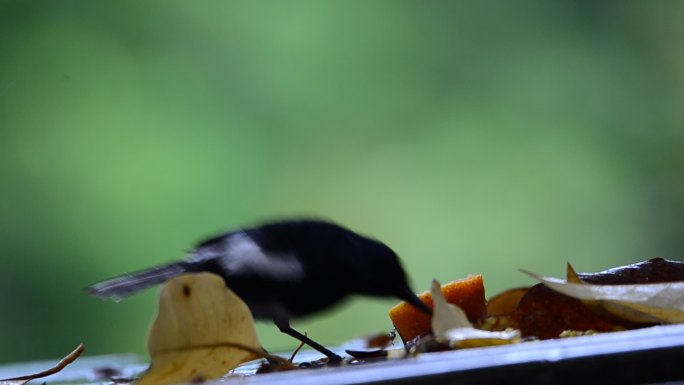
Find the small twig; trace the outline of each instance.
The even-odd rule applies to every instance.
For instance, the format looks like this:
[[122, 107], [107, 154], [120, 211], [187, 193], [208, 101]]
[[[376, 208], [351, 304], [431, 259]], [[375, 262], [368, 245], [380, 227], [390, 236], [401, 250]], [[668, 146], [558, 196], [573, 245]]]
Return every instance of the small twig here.
[[28, 381], [34, 379], [45, 377], [59, 372], [65, 368], [68, 365], [78, 358], [85, 348], [81, 342], [78, 347], [66, 356], [55, 365], [51, 368], [41, 372], [33, 374], [17, 377], [5, 379], [0, 379], [0, 382], [11, 381]]
[[[289, 360], [291, 363], [293, 362], [295, 357], [303, 347], [305, 345], [304, 341], [300, 341], [300, 342], [299, 346], [295, 349], [291, 356]], [[305, 331], [304, 334], [305, 338], [307, 335], [307, 334]]]

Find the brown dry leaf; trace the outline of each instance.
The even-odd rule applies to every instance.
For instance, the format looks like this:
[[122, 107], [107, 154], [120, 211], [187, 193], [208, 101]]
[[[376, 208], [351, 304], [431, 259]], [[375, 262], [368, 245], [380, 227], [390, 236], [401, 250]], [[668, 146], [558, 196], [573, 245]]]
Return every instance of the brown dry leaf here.
[[208, 273], [182, 275], [169, 281], [161, 290], [157, 317], [150, 331], [148, 339], [148, 348], [151, 358], [151, 366], [139, 381], [137, 385], [161, 385], [182, 383], [219, 378], [240, 364], [266, 355], [256, 336], [253, 318], [245, 303], [227, 287], [221, 277]]
[[649, 260], [629, 265], [621, 266], [595, 273], [579, 273], [578, 276], [584, 282], [592, 284], [614, 285], [623, 284], [636, 284], [659, 283], [684, 281], [684, 262], [668, 260], [661, 258], [654, 258]]
[[41, 372], [18, 377], [4, 379], [0, 379], [0, 385], [23, 385], [31, 380], [45, 377], [59, 372], [72, 362], [76, 360], [85, 349], [84, 345], [81, 343], [70, 353], [61, 360], [54, 366], [51, 368]]
[[487, 331], [474, 328], [461, 308], [447, 302], [441, 290], [441, 286], [437, 280], [433, 279], [430, 291], [434, 302], [434, 307], [432, 319], [432, 330], [437, 338], [446, 339], [451, 347], [459, 348], [478, 347], [506, 344], [514, 343], [520, 340], [520, 332], [516, 330], [504, 331]]
[[[614, 285], [596, 285], [584, 283], [572, 283], [555, 278], [544, 277], [522, 270], [527, 274], [540, 281], [553, 290], [568, 296], [581, 300], [608, 312], [622, 320], [641, 323], [684, 323], [684, 281], [663, 283]], [[570, 276], [574, 271], [570, 266], [568, 270]]]
[[513, 288], [498, 294], [491, 298], [487, 302], [487, 316], [503, 316], [510, 315], [517, 308], [520, 301], [530, 288]]

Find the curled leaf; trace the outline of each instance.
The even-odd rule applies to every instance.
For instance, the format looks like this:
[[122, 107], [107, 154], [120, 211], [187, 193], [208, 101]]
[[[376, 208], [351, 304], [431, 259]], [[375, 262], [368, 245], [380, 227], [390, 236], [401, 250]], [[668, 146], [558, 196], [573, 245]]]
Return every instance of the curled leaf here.
[[0, 385], [23, 385], [31, 380], [45, 377], [59, 372], [72, 362], [76, 360], [85, 349], [84, 345], [81, 343], [70, 353], [62, 359], [53, 367], [41, 372], [12, 378], [0, 379]]
[[659, 283], [684, 281], [684, 262], [667, 260], [662, 258], [654, 258], [649, 260], [629, 265], [617, 267], [596, 273], [583, 273], [577, 274], [582, 281], [593, 284], [613, 285], [624, 284], [636, 284]]
[[598, 285], [583, 283], [571, 283], [556, 278], [542, 277], [526, 271], [522, 271], [540, 281], [545, 285], [555, 291], [583, 301], [592, 301], [597, 306], [622, 320], [640, 323], [684, 323], [684, 281], [675, 282], [644, 284]]
[[460, 348], [489, 346], [513, 343], [519, 341], [520, 332], [516, 330], [506, 331], [487, 331], [474, 328], [469, 321], [464, 311], [457, 306], [447, 302], [442, 293], [439, 282], [433, 279], [430, 291], [434, 302], [434, 310], [432, 320], [432, 328], [436, 338], [446, 339], [451, 347]]
[[183, 383], [218, 378], [242, 363], [265, 355], [256, 335], [253, 318], [245, 303], [227, 287], [221, 277], [208, 273], [182, 275], [171, 280], [163, 287], [159, 299], [159, 311], [148, 337], [148, 348], [151, 358], [151, 366], [137, 384], [141, 385], [157, 385]]

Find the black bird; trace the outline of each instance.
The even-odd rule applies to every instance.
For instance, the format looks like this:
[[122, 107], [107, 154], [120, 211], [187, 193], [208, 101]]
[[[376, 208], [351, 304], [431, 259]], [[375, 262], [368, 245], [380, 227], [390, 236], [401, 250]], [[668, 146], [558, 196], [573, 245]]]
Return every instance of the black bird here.
[[88, 287], [89, 294], [99, 298], [117, 300], [185, 273], [198, 272], [210, 272], [222, 276], [227, 284], [248, 306], [256, 319], [271, 319], [281, 331], [304, 342], [333, 360], [340, 360], [339, 356], [290, 327], [289, 320], [326, 309], [352, 294], [399, 298], [431, 315], [431, 309], [424, 304], [409, 287], [405, 273], [395, 252], [384, 244], [332, 223], [315, 220], [298, 220], [271, 223], [248, 229], [237, 230], [208, 239], [200, 243], [189, 254], [187, 259], [110, 279]]

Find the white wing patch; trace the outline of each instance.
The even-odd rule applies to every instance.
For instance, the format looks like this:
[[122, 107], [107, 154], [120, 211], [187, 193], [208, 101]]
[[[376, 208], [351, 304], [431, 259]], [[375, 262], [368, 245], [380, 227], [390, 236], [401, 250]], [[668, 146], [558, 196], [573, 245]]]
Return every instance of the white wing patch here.
[[290, 253], [280, 253], [276, 254], [272, 253], [264, 252], [254, 240], [246, 234], [242, 233], [237, 233], [225, 240], [225, 249], [220, 258], [219, 262], [228, 272], [238, 274], [253, 274], [261, 276], [266, 276], [277, 280], [288, 281], [296, 281], [301, 280], [304, 276], [304, 270], [302, 265], [296, 257]]

